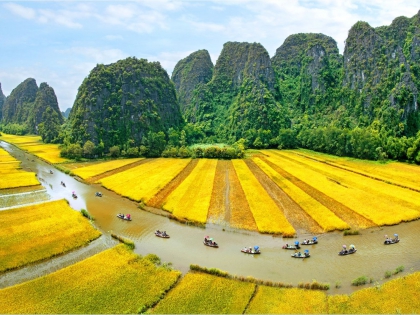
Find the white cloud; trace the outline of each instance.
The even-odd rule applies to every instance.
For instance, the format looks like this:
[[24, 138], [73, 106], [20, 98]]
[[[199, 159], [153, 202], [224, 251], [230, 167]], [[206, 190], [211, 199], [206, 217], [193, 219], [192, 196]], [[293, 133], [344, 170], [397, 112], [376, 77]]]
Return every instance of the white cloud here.
[[36, 17], [36, 13], [34, 9], [29, 8], [19, 5], [15, 3], [7, 3], [3, 5], [5, 6], [4, 7], [13, 13], [17, 15], [26, 19], [33, 19]]
[[123, 36], [119, 35], [106, 35], [105, 38], [106, 39], [110, 41], [123, 40], [124, 38]]
[[92, 47], [72, 47], [72, 48], [61, 50], [57, 50], [57, 52], [64, 54], [68, 56], [72, 56], [79, 55], [87, 58], [86, 60], [90, 62], [98, 63], [102, 63], [106, 64], [115, 62], [121, 59], [128, 57], [126, 54], [119, 49], [104, 49]]

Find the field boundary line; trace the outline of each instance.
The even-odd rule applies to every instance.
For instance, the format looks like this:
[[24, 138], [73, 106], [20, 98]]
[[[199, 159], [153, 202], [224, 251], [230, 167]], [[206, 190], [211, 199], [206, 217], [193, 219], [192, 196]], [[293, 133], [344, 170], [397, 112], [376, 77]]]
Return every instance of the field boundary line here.
[[386, 183], [392, 185], [418, 192], [420, 193], [420, 189], [418, 189], [408, 186], [400, 184], [387, 180], [377, 177], [360, 172], [357, 171], [343, 166], [339, 165], [326, 161], [320, 160], [316, 158], [308, 156], [304, 154], [296, 152], [292, 152], [295, 154], [305, 158], [329, 165], [330, 166], [354, 173], [368, 178]]

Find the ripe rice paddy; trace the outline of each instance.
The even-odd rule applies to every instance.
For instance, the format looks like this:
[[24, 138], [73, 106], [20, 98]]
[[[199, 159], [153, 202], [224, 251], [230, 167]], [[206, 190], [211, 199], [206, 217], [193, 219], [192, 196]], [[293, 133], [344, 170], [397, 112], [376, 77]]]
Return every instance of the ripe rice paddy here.
[[[420, 217], [420, 211], [415, 209], [419, 209], [420, 203], [419, 193], [414, 191], [369, 178], [331, 166], [299, 156], [292, 152], [276, 151], [262, 151], [268, 156], [267, 160], [311, 186], [328, 196], [377, 225], [390, 225], [397, 224], [403, 221], [409, 221]], [[317, 198], [316, 193], [313, 197]]]
[[141, 258], [121, 244], [75, 264], [43, 277], [15, 286], [0, 290], [0, 313], [24, 313], [35, 314], [39, 313], [56, 314], [89, 314], [93, 313], [102, 314], [141, 313], [161, 299], [164, 293], [174, 285], [180, 276], [180, 271], [171, 271], [161, 267], [157, 267], [146, 258]]
[[188, 273], [173, 290], [171, 290], [168, 294], [152, 311], [151, 313], [162, 314], [242, 314], [255, 289], [256, 285], [252, 283], [242, 282], [201, 273]]
[[6, 151], [2, 148], [0, 148], [0, 190], [3, 189], [40, 185], [40, 183], [36, 177], [36, 174], [33, 172], [27, 172], [20, 169], [20, 162], [13, 157]]
[[176, 217], [201, 223], [206, 223], [208, 211], [210, 204], [211, 196], [215, 174], [217, 164], [217, 160], [205, 159], [201, 159], [189, 175], [167, 198], [163, 208], [168, 211], [173, 213]]
[[285, 236], [291, 236], [295, 234], [295, 230], [287, 220], [282, 212], [261, 185], [247, 166], [243, 160], [233, 160], [232, 162], [234, 166], [243, 190], [257, 225], [260, 232], [267, 233], [273, 233], [282, 234]]
[[1, 245], [0, 250], [0, 272], [20, 267], [37, 261], [55, 256], [84, 245], [100, 236], [100, 232], [93, 228], [91, 224], [78, 212], [71, 209], [65, 200], [59, 200], [57, 201], [47, 202], [13, 209], [0, 211], [0, 241]]
[[99, 175], [104, 173], [136, 162], [144, 158], [134, 158], [132, 159], [124, 159], [109, 161], [92, 165], [87, 166], [78, 168], [73, 170], [72, 173], [77, 176], [85, 180], [91, 177]]
[[136, 201], [143, 201], [146, 203], [158, 193], [163, 188], [187, 166], [190, 160], [188, 159], [167, 159], [162, 158], [151, 160], [149, 162], [119, 173], [104, 178], [97, 181], [103, 186], [121, 195]]
[[22, 136], [10, 135], [2, 133], [0, 140], [6, 141], [15, 145], [23, 150], [35, 155], [44, 160], [52, 164], [61, 163], [68, 161], [67, 159], [60, 157], [60, 150], [58, 144], [47, 144], [43, 143], [40, 136]]

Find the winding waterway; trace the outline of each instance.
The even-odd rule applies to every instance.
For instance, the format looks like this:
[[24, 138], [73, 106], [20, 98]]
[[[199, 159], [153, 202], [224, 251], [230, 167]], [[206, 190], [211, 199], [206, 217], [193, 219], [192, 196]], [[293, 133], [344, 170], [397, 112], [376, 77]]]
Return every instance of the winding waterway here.
[[[136, 245], [135, 252], [142, 255], [153, 253], [161, 257], [162, 262], [171, 262], [174, 268], [187, 273], [191, 264], [197, 264], [204, 267], [221, 269], [235, 275], [250, 276], [260, 279], [289, 283], [295, 286], [301, 282], [311, 282], [315, 280], [332, 285], [328, 293], [350, 293], [361, 288], [351, 286], [351, 281], [360, 276], [364, 275], [374, 279], [373, 285], [383, 283], [385, 271], [393, 271], [397, 267], [402, 265], [406, 268], [402, 275], [420, 270], [420, 254], [417, 247], [420, 236], [420, 220], [387, 227], [374, 228], [362, 231], [360, 235], [344, 236], [342, 232], [337, 232], [318, 235], [319, 245], [302, 246], [301, 250], [310, 249], [311, 257], [307, 259], [295, 259], [290, 257], [293, 251], [281, 249], [285, 243], [292, 243], [296, 239], [284, 239], [254, 232], [236, 230], [209, 224], [204, 228], [186, 225], [138, 208], [137, 204], [97, 185], [87, 185], [76, 180], [72, 177], [55, 169], [53, 174], [48, 173], [52, 166], [5, 142], [0, 142], [1, 146], [22, 162], [22, 168], [36, 172], [51, 199], [67, 199], [71, 207], [77, 210], [86, 209], [95, 217], [95, 225], [103, 234], [107, 241], [111, 232], [133, 240]], [[354, 244], [358, 250], [356, 254], [345, 256], [337, 256], [343, 244]], [[392, 235], [397, 232], [401, 239], [400, 243], [387, 246], [383, 245], [385, 234]], [[248, 255], [240, 252], [241, 247], [259, 245], [262, 255]], [[216, 249], [204, 246], [202, 242], [205, 235], [215, 238], [220, 247]], [[168, 239], [157, 238], [154, 234], [155, 229], [164, 230], [172, 237]], [[119, 212], [131, 214], [132, 222], [124, 221], [115, 217]], [[50, 267], [42, 262], [38, 268], [45, 270], [55, 271], [57, 267]], [[314, 235], [306, 234], [298, 237], [299, 242]], [[95, 191], [101, 191], [104, 197], [95, 197]], [[72, 190], [78, 194], [77, 200], [71, 197]], [[11, 271], [8, 277], [12, 277], [18, 271]], [[61, 180], [65, 182], [66, 188], [60, 185]], [[112, 242], [106, 241], [107, 246], [112, 246]], [[335, 287], [336, 283], [340, 283], [340, 288]], [[62, 265], [66, 265], [64, 258]]]

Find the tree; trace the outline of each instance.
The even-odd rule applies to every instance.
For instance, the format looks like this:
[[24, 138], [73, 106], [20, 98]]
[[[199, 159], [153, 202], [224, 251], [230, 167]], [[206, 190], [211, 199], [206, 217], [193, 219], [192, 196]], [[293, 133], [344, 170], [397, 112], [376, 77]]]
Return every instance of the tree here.
[[120, 148], [117, 146], [112, 146], [109, 150], [110, 156], [113, 157], [119, 157], [120, 155]]
[[148, 150], [147, 155], [150, 157], [156, 157], [160, 156], [165, 148], [166, 144], [165, 135], [162, 131], [157, 132], [157, 133], [149, 131], [146, 140], [146, 146]]
[[92, 158], [95, 152], [95, 146], [93, 142], [89, 140], [84, 144], [83, 149], [83, 154], [85, 157]]

